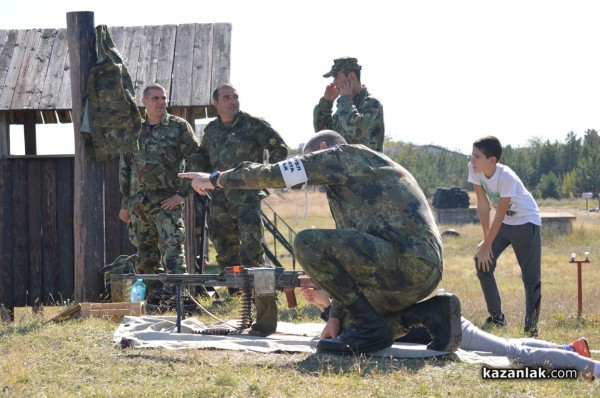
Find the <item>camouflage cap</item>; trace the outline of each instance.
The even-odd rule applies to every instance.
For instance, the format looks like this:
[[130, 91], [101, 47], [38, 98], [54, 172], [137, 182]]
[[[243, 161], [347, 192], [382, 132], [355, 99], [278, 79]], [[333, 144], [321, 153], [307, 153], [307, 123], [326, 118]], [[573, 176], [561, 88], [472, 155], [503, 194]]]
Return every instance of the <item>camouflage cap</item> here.
[[323, 75], [323, 77], [334, 77], [340, 72], [344, 70], [361, 70], [362, 66], [357, 63], [357, 58], [347, 57], [343, 57], [334, 60], [334, 64], [329, 72]]

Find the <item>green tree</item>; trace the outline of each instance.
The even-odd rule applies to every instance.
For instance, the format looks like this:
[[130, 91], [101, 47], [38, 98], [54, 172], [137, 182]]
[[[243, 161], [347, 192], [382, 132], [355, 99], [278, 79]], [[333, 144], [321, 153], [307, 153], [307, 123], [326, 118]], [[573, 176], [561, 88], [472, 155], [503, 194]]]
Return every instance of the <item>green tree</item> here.
[[561, 197], [560, 187], [561, 187], [560, 179], [552, 172], [542, 175], [540, 182], [537, 187], [538, 194], [541, 198], [545, 199], [549, 198], [560, 199]]
[[566, 173], [563, 177], [561, 190], [562, 196], [568, 198], [573, 197], [577, 195], [577, 174], [576, 170], [571, 170]]
[[577, 171], [577, 187], [580, 193], [583, 192], [592, 192], [595, 197], [599, 191], [600, 185], [600, 137], [596, 130], [587, 130], [584, 135], [582, 148], [578, 159], [576, 171]]

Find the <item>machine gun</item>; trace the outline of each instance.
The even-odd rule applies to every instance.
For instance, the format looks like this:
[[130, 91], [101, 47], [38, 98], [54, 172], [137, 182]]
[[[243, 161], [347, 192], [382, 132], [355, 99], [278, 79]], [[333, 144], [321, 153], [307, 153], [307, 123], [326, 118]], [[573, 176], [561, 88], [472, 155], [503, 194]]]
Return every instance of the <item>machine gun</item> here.
[[177, 333], [181, 333], [181, 320], [185, 317], [185, 313], [182, 299], [183, 287], [187, 285], [200, 285], [206, 287], [224, 286], [230, 288], [239, 289], [241, 293], [241, 318], [240, 329], [246, 329], [252, 325], [252, 296], [260, 297], [273, 295], [280, 291], [285, 292], [289, 308], [295, 308], [297, 304], [294, 292], [294, 287], [306, 287], [319, 288], [309, 277], [303, 277], [304, 271], [286, 270], [280, 267], [258, 268], [246, 268], [242, 266], [227, 267], [220, 274], [167, 274], [163, 273], [157, 274], [111, 274], [111, 281], [116, 281], [128, 279], [157, 280], [166, 285], [176, 286], [176, 305], [177, 319], [176, 323]]

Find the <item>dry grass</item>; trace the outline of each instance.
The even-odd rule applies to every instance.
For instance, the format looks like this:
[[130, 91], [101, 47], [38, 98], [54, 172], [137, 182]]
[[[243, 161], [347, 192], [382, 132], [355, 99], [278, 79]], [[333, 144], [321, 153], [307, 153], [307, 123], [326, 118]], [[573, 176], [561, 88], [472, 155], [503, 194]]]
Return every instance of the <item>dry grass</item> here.
[[[490, 381], [481, 379], [479, 366], [454, 361], [448, 358], [428, 360], [409, 360], [362, 358], [343, 358], [325, 355], [289, 354], [266, 354], [212, 350], [185, 350], [175, 351], [114, 348], [111, 338], [117, 324], [105, 319], [75, 319], [60, 323], [42, 324], [49, 315], [33, 316], [30, 309], [19, 309], [15, 323], [0, 325], [0, 396], [13, 397], [123, 397], [127, 396], [236, 397], [409, 397], [432, 396], [489, 397], [504, 396], [511, 397], [598, 396], [600, 383], [577, 381]], [[573, 234], [566, 236], [543, 235], [543, 294], [540, 338], [565, 343], [582, 335], [586, 336], [592, 348], [600, 348], [600, 293], [596, 281], [600, 280], [600, 271], [596, 257], [599, 252], [600, 214], [584, 212], [579, 201], [568, 206], [557, 205], [562, 211], [570, 211], [577, 215]], [[471, 257], [482, 234], [478, 225], [441, 225], [441, 231], [452, 228], [460, 232], [459, 238], [444, 238], [445, 274], [440, 287], [461, 297], [464, 315], [478, 324], [486, 317], [483, 300]], [[309, 217], [303, 218], [304, 192], [271, 195], [268, 201], [290, 226], [298, 230], [312, 227], [334, 227], [323, 194], [309, 193]], [[518, 267], [512, 251], [508, 249], [501, 259], [497, 273], [509, 327], [495, 332], [500, 335], [514, 337], [521, 335], [524, 312], [523, 289]], [[591, 263], [583, 266], [583, 318], [577, 319], [577, 267], [569, 263], [570, 252], [581, 254], [589, 250]], [[317, 310], [300, 302], [298, 310], [287, 310], [283, 296], [280, 301], [280, 317], [287, 321], [317, 320]]]

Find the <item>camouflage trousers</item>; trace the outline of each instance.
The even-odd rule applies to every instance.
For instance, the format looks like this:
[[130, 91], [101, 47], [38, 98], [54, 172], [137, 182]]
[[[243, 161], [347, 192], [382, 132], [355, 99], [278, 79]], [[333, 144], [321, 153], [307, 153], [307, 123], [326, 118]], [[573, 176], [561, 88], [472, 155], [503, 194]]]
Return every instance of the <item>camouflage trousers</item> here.
[[160, 203], [153, 203], [144, 199], [139, 201], [131, 201], [130, 206], [131, 223], [134, 239], [134, 243], [137, 248], [138, 261], [136, 269], [138, 273], [187, 273], [184, 250], [185, 230], [182, 215], [182, 205], [173, 210], [166, 210], [160, 207]]
[[264, 251], [261, 245], [263, 237], [263, 226], [261, 216], [260, 198], [246, 197], [244, 202], [237, 202], [229, 201], [222, 196], [214, 195], [210, 204], [209, 235], [217, 253], [216, 260], [222, 268], [234, 265], [243, 265], [247, 267], [264, 267]]
[[396, 246], [385, 240], [365, 233], [348, 230], [334, 230], [312, 229], [299, 232], [294, 240], [294, 253], [305, 272], [323, 289], [333, 298], [330, 316], [339, 319], [344, 329], [351, 322], [343, 306], [353, 303], [362, 293], [379, 315], [386, 319], [398, 337], [406, 333], [400, 316], [395, 316], [399, 311], [425, 298], [434, 291], [441, 280], [442, 274], [441, 264], [433, 264], [406, 252], [402, 253]]

